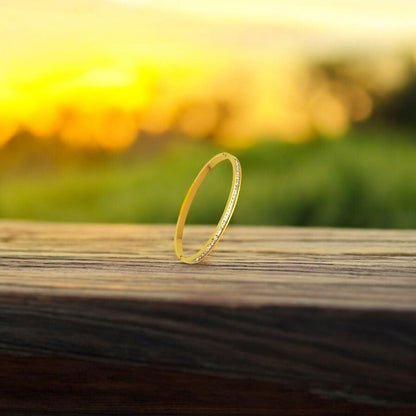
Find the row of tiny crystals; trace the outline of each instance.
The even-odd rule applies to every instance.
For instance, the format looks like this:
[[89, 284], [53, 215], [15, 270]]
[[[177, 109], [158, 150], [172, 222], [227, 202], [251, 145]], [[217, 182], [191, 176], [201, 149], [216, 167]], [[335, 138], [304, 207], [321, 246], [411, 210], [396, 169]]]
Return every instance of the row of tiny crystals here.
[[201, 253], [193, 262], [197, 262], [206, 255], [207, 255], [210, 250], [218, 239], [224, 228], [226, 223], [228, 220], [235, 203], [236, 198], [240, 181], [240, 169], [239, 162], [237, 158], [235, 158], [236, 168], [236, 182], [234, 187], [231, 201], [224, 218], [216, 234], [213, 238], [210, 243], [206, 248], [203, 253]]

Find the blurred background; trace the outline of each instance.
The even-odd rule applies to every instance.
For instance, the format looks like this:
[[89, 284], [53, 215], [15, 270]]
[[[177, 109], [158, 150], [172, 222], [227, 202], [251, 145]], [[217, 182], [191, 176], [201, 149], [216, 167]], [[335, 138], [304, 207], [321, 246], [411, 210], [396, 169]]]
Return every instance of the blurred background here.
[[[269, 0], [184, 0], [180, 2], [165, 0], [16, 0], [0, 4], [0, 217], [58, 221], [175, 223], [182, 200], [197, 172], [211, 156], [226, 149], [240, 158], [243, 169], [243, 188], [233, 222], [243, 224], [399, 228], [416, 228], [416, 3], [412, 0], [289, 1]], [[190, 221], [196, 223], [215, 223], [221, 212], [230, 182], [230, 168], [220, 168], [202, 188]]]

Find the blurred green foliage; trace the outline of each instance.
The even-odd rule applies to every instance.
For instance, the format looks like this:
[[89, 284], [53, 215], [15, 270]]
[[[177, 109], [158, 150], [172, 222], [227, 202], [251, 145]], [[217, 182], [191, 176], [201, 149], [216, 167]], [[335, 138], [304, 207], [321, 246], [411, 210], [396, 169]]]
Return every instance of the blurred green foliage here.
[[[232, 152], [240, 158], [243, 170], [243, 180], [239, 203], [232, 222], [242, 224], [399, 228], [416, 228], [416, 142], [411, 135], [373, 131], [353, 132], [343, 139], [331, 141], [323, 139], [296, 145], [272, 141], [265, 141], [248, 149]], [[186, 191], [199, 170], [210, 157], [223, 150], [212, 144], [173, 141], [164, 150], [145, 158], [115, 157], [98, 162], [28, 175], [13, 175], [4, 177], [0, 187], [0, 217], [57, 221], [174, 223]], [[230, 184], [231, 168], [225, 165], [221, 168], [214, 169], [198, 194], [189, 219], [193, 223], [215, 223], [221, 214]]]

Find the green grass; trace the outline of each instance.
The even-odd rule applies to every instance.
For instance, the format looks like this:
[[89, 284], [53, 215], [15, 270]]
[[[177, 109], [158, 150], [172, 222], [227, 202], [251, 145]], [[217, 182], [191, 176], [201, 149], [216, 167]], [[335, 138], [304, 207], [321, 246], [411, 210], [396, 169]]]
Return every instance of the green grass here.
[[[375, 132], [356, 132], [338, 141], [319, 140], [299, 145], [292, 145], [276, 142], [263, 142], [249, 149], [234, 152], [241, 160], [243, 172], [242, 192], [232, 223], [249, 224], [398, 228], [416, 228], [416, 141], [404, 135]], [[197, 172], [210, 157], [223, 149], [207, 144], [189, 143], [173, 144], [157, 155], [134, 162], [131, 157], [117, 157], [103, 162], [52, 171], [40, 174], [13, 176], [3, 179], [0, 190], [0, 217], [60, 221], [175, 223], [183, 197]], [[189, 219], [192, 223], [215, 223], [221, 213], [229, 185], [231, 169], [225, 165], [211, 172], [197, 197]]]

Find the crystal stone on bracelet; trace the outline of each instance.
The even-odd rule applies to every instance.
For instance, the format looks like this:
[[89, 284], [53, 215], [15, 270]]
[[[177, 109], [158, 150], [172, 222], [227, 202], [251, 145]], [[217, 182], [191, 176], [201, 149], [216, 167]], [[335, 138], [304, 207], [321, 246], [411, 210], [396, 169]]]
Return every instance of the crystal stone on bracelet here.
[[232, 195], [228, 208], [223, 218], [220, 226], [214, 237], [213, 237], [211, 241], [202, 253], [198, 257], [194, 259], [194, 262], [198, 262], [204, 257], [208, 254], [223, 231], [230, 217], [232, 211], [235, 205], [237, 195], [240, 182], [240, 167], [239, 162], [237, 158], [235, 158], [236, 168], [236, 179]]

